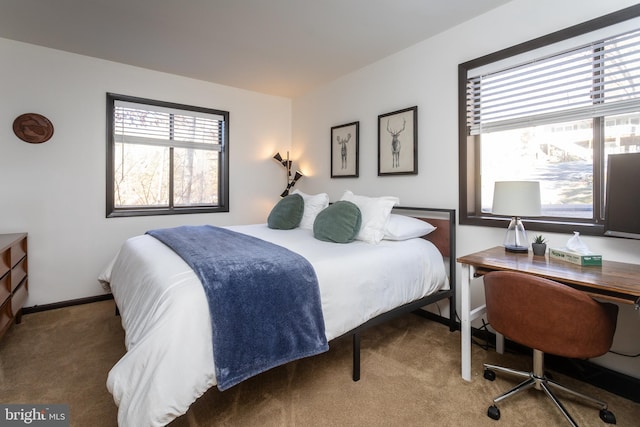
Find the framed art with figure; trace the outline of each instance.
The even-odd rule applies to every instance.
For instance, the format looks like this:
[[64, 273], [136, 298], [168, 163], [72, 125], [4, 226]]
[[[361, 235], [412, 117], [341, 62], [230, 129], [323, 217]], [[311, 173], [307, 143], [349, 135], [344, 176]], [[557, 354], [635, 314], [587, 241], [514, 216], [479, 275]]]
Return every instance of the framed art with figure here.
[[353, 122], [347, 124], [335, 126], [331, 128], [331, 178], [354, 177], [359, 177], [359, 122]]
[[378, 116], [378, 176], [388, 175], [411, 174], [418, 174], [418, 160], [417, 151], [418, 147], [417, 118], [417, 106], [416, 106], [384, 114]]

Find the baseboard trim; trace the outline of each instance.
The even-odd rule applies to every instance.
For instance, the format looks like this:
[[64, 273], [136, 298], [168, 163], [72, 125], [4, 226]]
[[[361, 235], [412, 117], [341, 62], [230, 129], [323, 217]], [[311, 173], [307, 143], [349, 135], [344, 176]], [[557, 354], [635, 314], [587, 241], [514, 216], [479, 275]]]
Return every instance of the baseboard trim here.
[[47, 304], [31, 306], [32, 307], [22, 307], [22, 313], [23, 315], [56, 309], [78, 305], [108, 300], [112, 300], [114, 296], [110, 293], [101, 295], [76, 299]]
[[[449, 318], [434, 313], [421, 308], [411, 312], [414, 314], [434, 322], [440, 323], [446, 326], [449, 326], [450, 322]], [[455, 328], [456, 330], [460, 330], [460, 323], [456, 321]]]

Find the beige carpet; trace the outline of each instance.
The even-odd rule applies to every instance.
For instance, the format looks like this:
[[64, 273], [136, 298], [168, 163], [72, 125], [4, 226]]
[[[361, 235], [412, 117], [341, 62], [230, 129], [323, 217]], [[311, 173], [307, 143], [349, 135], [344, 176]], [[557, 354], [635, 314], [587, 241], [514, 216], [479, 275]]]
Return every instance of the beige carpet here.
[[[186, 414], [173, 422], [171, 426], [501, 426], [563, 426], [568, 424], [542, 392], [531, 391], [501, 404], [502, 420], [495, 421], [486, 417], [486, 410], [494, 396], [509, 388], [513, 382], [501, 377], [492, 382], [482, 379], [482, 361], [528, 369], [530, 362], [526, 356], [502, 355], [473, 346], [473, 381], [469, 383], [460, 378], [459, 332], [450, 333], [446, 326], [412, 315], [407, 315], [390, 323], [366, 332], [362, 340], [362, 379], [355, 383], [351, 381], [351, 339], [332, 342], [327, 353], [285, 365], [258, 376], [222, 393], [214, 388], [197, 400]], [[108, 371], [124, 352], [123, 333], [112, 300], [25, 315], [22, 324], [13, 326], [0, 342], [0, 403], [67, 403], [71, 406], [71, 426], [115, 426], [117, 409], [105, 386]], [[620, 426], [640, 426], [640, 405], [592, 386], [555, 374], [557, 380], [608, 402]], [[598, 410], [567, 400], [563, 401], [580, 426], [606, 426], [598, 417]]]

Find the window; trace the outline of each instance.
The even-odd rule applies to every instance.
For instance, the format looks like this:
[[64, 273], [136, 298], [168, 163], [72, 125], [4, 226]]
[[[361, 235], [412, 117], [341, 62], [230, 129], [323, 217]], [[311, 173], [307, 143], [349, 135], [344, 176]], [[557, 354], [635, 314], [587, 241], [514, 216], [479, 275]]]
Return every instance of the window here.
[[640, 5], [632, 7], [460, 65], [459, 69], [460, 107], [460, 224], [504, 226], [504, 218], [492, 217], [491, 210], [494, 182], [505, 180], [535, 180], [541, 182], [542, 217], [529, 219], [527, 228], [559, 232], [579, 231], [585, 234], [603, 234], [606, 164], [608, 154], [640, 152], [640, 22], [631, 19], [640, 16]]
[[228, 127], [229, 112], [111, 94], [107, 94], [107, 118], [108, 124], [107, 147], [107, 217], [219, 212], [228, 212]]

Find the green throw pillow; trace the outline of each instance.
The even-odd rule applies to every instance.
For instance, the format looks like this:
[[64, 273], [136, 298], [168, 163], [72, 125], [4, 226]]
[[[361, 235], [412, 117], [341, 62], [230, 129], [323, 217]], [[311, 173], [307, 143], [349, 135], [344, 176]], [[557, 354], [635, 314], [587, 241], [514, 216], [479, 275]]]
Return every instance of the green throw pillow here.
[[299, 226], [304, 210], [304, 199], [299, 194], [292, 194], [281, 199], [273, 208], [268, 217], [267, 222], [269, 228], [286, 230], [293, 229]]
[[320, 212], [315, 219], [313, 227], [314, 237], [319, 240], [340, 243], [348, 243], [354, 240], [360, 230], [362, 219], [360, 210], [354, 203], [347, 201], [337, 201]]

